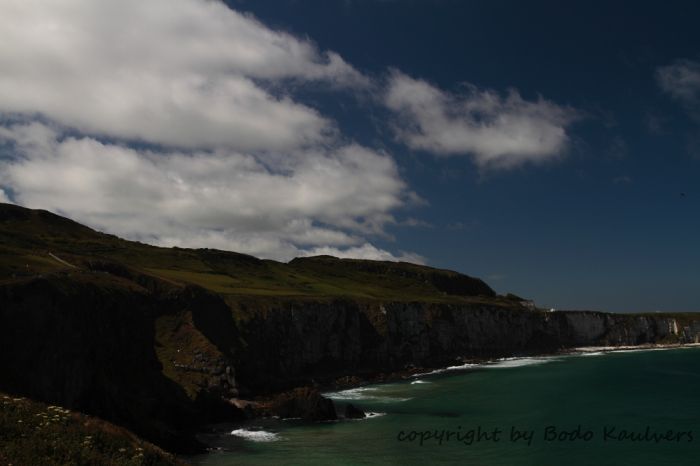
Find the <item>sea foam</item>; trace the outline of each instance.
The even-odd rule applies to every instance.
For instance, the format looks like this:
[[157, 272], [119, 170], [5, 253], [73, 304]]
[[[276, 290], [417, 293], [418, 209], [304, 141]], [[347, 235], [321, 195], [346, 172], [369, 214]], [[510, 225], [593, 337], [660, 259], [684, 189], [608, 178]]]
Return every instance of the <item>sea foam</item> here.
[[279, 434], [262, 430], [253, 430], [242, 428], [231, 431], [231, 435], [243, 438], [250, 441], [257, 442], [271, 442], [275, 441], [280, 440]]
[[466, 363], [467, 364], [460, 365], [450, 366], [443, 368], [424, 373], [419, 373], [412, 376], [414, 377], [418, 377], [443, 373], [445, 372], [466, 370], [478, 367], [480, 366], [480, 364]]
[[350, 419], [348, 420], [352, 422], [359, 421], [381, 417], [386, 415], [388, 413], [382, 412], [365, 412], [365, 417], [363, 418], [358, 418]]
[[325, 393], [324, 396], [332, 399], [345, 400], [355, 400], [372, 398], [374, 397], [370, 394], [378, 389], [375, 387], [356, 387], [358, 388], [353, 388], [336, 392]]
[[503, 369], [504, 368], [511, 368], [527, 366], [543, 364], [559, 360], [559, 357], [515, 357], [513, 358], [506, 358], [500, 359], [494, 362], [490, 362], [483, 365], [482, 367], [487, 368]]
[[358, 387], [354, 388], [335, 392], [324, 393], [324, 396], [336, 400], [367, 400], [390, 403], [391, 402], [401, 402], [410, 400], [410, 397], [397, 397], [383, 394], [381, 391], [381, 387]]

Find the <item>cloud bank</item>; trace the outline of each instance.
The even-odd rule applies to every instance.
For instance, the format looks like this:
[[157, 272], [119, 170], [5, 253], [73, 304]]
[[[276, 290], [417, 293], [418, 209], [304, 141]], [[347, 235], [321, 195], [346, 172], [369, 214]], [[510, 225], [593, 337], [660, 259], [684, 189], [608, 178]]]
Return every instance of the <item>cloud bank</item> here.
[[678, 60], [674, 64], [661, 67], [656, 70], [656, 79], [661, 89], [675, 100], [681, 103], [688, 112], [695, 118], [700, 120], [700, 63], [690, 60]]
[[265, 90], [264, 83], [283, 79], [324, 81], [334, 86], [364, 86], [368, 80], [333, 52], [320, 53], [314, 45], [285, 33], [271, 30], [252, 18], [231, 10], [221, 2], [201, 0], [127, 0], [116, 2], [101, 0], [70, 0], [54, 2], [8, 0], [0, 5], [0, 108], [7, 113], [38, 114], [87, 133], [190, 148], [226, 146], [240, 150], [281, 149], [322, 141], [332, 127], [332, 123], [312, 109], [285, 96], [274, 96]]
[[567, 127], [579, 117], [576, 111], [541, 98], [536, 101], [527, 101], [515, 90], [510, 90], [503, 98], [496, 91], [480, 89], [472, 85], [466, 85], [466, 93], [461, 95], [447, 93], [422, 80], [412, 78], [395, 70], [390, 77], [383, 103], [396, 114], [395, 134], [398, 140], [410, 147], [435, 153], [439, 155], [471, 155], [478, 166], [484, 168], [510, 168], [528, 162], [539, 162], [551, 159], [565, 151], [569, 142]]
[[422, 262], [423, 258], [410, 252], [390, 253], [371, 244], [372, 239], [389, 237], [386, 227], [399, 224], [394, 214], [421, 199], [403, 181], [392, 155], [360, 145], [346, 137], [333, 119], [301, 101], [296, 90], [310, 86], [323, 93], [380, 91], [383, 103], [394, 113], [397, 139], [410, 147], [444, 155], [470, 154], [480, 168], [504, 168], [551, 159], [567, 149], [567, 126], [578, 117], [575, 111], [546, 100], [526, 101], [514, 89], [504, 96], [468, 85], [465, 95], [453, 95], [395, 70], [384, 88], [332, 52], [322, 50], [309, 40], [267, 27], [252, 16], [232, 10], [219, 0], [65, 0], [60, 2], [6, 0], [0, 6], [0, 201], [53, 210], [102, 230], [154, 244], [228, 249], [281, 260], [311, 254]]
[[19, 156], [2, 164], [0, 183], [13, 188], [19, 203], [66, 213], [91, 225], [125, 237], [166, 245], [188, 247], [210, 247], [246, 252], [265, 257], [290, 259], [296, 256], [320, 253], [358, 257], [395, 259], [392, 255], [366, 243], [364, 235], [381, 234], [385, 225], [394, 221], [390, 211], [406, 204], [408, 192], [391, 157], [354, 144], [331, 150], [316, 149], [282, 154], [267, 153], [255, 156], [228, 150], [209, 152], [154, 152], [101, 142], [89, 137], [61, 137], [59, 132], [39, 122], [0, 128], [0, 139]]
[[320, 51], [313, 43], [269, 28], [252, 17], [233, 11], [219, 1], [201, 0], [70, 0], [55, 2], [7, 0], [0, 5], [0, 200], [12, 200], [25, 206], [50, 209], [109, 232], [157, 244], [229, 249], [282, 260], [318, 252], [355, 257], [421, 260], [410, 253], [395, 256], [368, 243], [369, 236], [383, 235], [386, 226], [395, 222], [392, 213], [415, 198], [401, 179], [393, 158], [345, 139], [333, 121], [296, 99], [285, 89], [304, 84], [320, 85], [329, 91], [366, 88], [370, 81], [333, 52]]

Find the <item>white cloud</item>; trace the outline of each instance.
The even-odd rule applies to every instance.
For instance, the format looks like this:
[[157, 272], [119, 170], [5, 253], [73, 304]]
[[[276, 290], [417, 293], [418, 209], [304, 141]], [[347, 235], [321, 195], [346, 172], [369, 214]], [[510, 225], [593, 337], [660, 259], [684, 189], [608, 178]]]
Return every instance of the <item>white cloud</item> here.
[[186, 148], [213, 148], [223, 146], [239, 150], [280, 150], [321, 142], [334, 130], [333, 123], [311, 108], [284, 96], [272, 96], [263, 83], [283, 80], [322, 81], [334, 86], [366, 86], [369, 81], [334, 52], [320, 52], [312, 43], [268, 28], [253, 18], [231, 10], [221, 2], [208, 0], [68, 0], [57, 2], [34, 0], [8, 0], [0, 3], [0, 112], [39, 115], [82, 132]]
[[658, 83], [662, 90], [685, 106], [688, 111], [696, 118], [700, 118], [700, 63], [690, 60], [678, 60], [674, 64], [661, 67], [656, 70], [656, 78]]
[[57, 131], [38, 123], [0, 127], [0, 140], [13, 145], [17, 158], [0, 162], [0, 185], [13, 189], [18, 204], [61, 212], [95, 227], [126, 237], [158, 244], [188, 247], [214, 247], [280, 259], [289, 259], [326, 247], [345, 255], [389, 258], [393, 256], [366, 243], [364, 235], [381, 232], [386, 224], [395, 221], [390, 212], [408, 203], [411, 194], [399, 177], [395, 163], [390, 156], [353, 144], [331, 149], [309, 149], [281, 154], [268, 153], [253, 155], [227, 150], [208, 152], [152, 152], [101, 142], [89, 137], [61, 137]]
[[391, 75], [384, 101], [385, 105], [398, 115], [395, 127], [397, 138], [411, 148], [425, 150], [441, 155], [470, 154], [479, 166], [489, 168], [508, 168], [527, 162], [537, 162], [550, 159], [564, 153], [569, 141], [566, 129], [578, 116], [576, 110], [561, 106], [540, 97], [537, 101], [528, 101], [522, 98], [516, 90], [511, 90], [503, 97], [491, 90], [483, 90], [470, 85], [466, 86], [467, 92], [462, 95], [454, 95], [443, 91], [422, 80], [414, 79], [395, 70]]
[[396, 223], [392, 212], [420, 199], [401, 179], [392, 156], [347, 141], [333, 121], [296, 99], [291, 91], [308, 84], [331, 93], [344, 88], [356, 91], [371, 87], [370, 80], [332, 51], [321, 51], [311, 41], [268, 28], [253, 17], [232, 10], [219, 0], [67, 0], [56, 2], [7, 0], [0, 3], [0, 144], [4, 144], [0, 168], [0, 201], [7, 199], [6, 189], [19, 205], [52, 210], [99, 229], [125, 237], [161, 245], [220, 248], [284, 260], [323, 249], [347, 256], [393, 259], [413, 256], [406, 252], [398, 257], [370, 245], [368, 237], [385, 234], [385, 226]]
[[342, 249], [334, 247], [319, 247], [305, 252], [304, 256], [329, 255], [342, 258], [352, 258], [372, 260], [393, 261], [400, 261], [409, 262], [417, 264], [425, 264], [425, 258], [414, 253], [400, 252], [397, 256], [386, 251], [377, 248], [370, 244], [362, 244], [364, 245]]
[[[327, 91], [371, 88], [370, 80], [332, 51], [322, 51], [309, 40], [269, 28], [251, 16], [236, 12], [217, 0], [66, 0], [60, 1], [8, 0], [0, 2], [0, 140], [12, 148], [0, 162], [0, 201], [7, 200], [9, 191], [18, 204], [57, 211], [87, 224], [126, 237], [158, 244], [229, 249], [279, 259], [322, 253], [375, 259], [424, 261], [410, 251], [395, 255], [369, 244], [371, 235], [385, 235], [386, 225], [397, 224], [392, 213], [407, 205], [423, 201], [404, 184], [390, 155], [347, 141], [333, 120], [295, 98], [289, 90], [299, 85], [319, 85]], [[505, 96], [472, 87], [460, 97], [396, 72], [391, 77], [385, 103], [398, 114], [397, 137], [410, 146], [444, 155], [471, 154], [481, 167], [510, 167], [524, 162], [546, 160], [562, 152], [567, 145], [566, 127], [577, 117], [574, 111], [543, 99], [526, 101], [514, 90]], [[149, 142], [150, 151], [135, 142]]]

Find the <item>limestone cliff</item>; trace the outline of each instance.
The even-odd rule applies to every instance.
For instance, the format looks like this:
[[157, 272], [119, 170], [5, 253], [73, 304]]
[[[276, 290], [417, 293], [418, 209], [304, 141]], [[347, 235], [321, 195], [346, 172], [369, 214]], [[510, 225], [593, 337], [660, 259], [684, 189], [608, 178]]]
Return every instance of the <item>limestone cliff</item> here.
[[385, 303], [367, 303], [339, 300], [327, 303], [306, 303], [292, 302], [257, 313], [240, 325], [238, 331], [249, 344], [239, 350], [236, 369], [239, 384], [254, 390], [277, 390], [316, 379], [352, 374], [398, 371], [408, 367], [434, 367], [453, 364], [455, 360], [546, 353], [579, 346], [608, 346], [653, 343], [693, 343], [700, 339], [700, 316], [631, 315], [578, 311], [543, 312], [496, 306], [389, 302]]

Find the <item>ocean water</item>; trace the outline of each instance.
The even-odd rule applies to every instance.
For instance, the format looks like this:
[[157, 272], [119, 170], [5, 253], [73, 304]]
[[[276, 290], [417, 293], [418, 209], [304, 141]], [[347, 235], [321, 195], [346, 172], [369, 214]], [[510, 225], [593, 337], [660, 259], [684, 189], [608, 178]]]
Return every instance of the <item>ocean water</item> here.
[[220, 450], [186, 460], [198, 465], [428, 465], [436, 464], [490, 465], [700, 465], [700, 348], [683, 349], [592, 353], [581, 355], [507, 359], [487, 364], [460, 366], [415, 377], [407, 381], [369, 386], [326, 394], [334, 399], [341, 413], [345, 403], [353, 403], [373, 414], [368, 419], [309, 424], [294, 420], [259, 420], [244, 424], [218, 426], [220, 433], [207, 435], [202, 439]]

